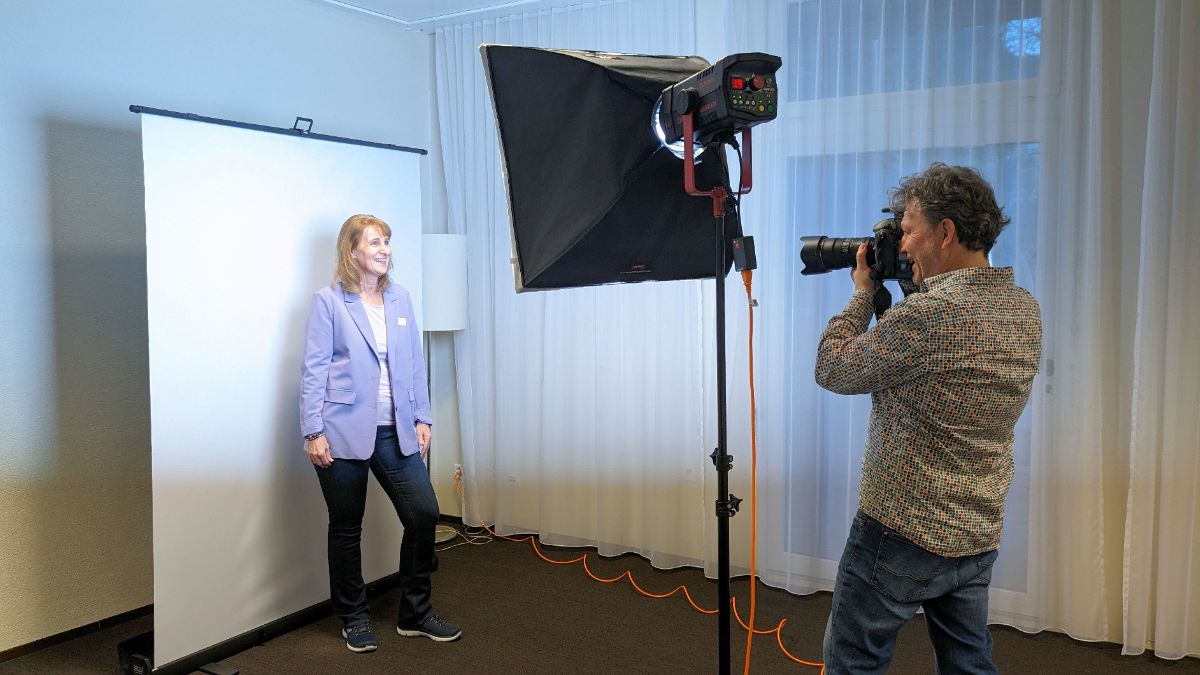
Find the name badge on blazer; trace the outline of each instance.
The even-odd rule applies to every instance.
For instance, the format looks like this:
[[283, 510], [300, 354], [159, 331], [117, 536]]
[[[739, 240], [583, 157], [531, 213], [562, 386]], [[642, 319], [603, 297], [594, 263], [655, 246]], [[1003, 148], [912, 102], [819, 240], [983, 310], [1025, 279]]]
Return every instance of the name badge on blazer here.
[[406, 317], [398, 317], [397, 320], [397, 325], [401, 327], [405, 327], [407, 325], [407, 321]]

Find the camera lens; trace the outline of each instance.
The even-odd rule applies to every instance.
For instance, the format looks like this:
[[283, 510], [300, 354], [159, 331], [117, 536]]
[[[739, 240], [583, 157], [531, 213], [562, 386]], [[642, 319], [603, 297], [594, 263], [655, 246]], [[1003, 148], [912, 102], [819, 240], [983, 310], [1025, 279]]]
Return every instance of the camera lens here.
[[805, 266], [801, 273], [805, 275], [812, 275], [853, 266], [856, 261], [857, 248], [861, 244], [867, 244], [867, 263], [873, 266], [875, 241], [874, 237], [850, 238], [834, 238], [823, 236], [802, 236], [801, 259]]

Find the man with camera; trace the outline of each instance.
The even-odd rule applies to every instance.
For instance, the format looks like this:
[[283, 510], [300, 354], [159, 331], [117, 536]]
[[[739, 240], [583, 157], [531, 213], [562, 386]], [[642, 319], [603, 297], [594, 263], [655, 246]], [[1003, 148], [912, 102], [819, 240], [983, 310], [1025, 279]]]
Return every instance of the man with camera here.
[[988, 184], [975, 169], [935, 163], [922, 173], [905, 178], [891, 196], [892, 211], [902, 212], [900, 252], [909, 258], [916, 287], [869, 328], [878, 284], [867, 262], [868, 245], [860, 244], [852, 274], [855, 291], [844, 311], [831, 318], [818, 347], [815, 378], [822, 387], [843, 394], [872, 393], [872, 411], [863, 463], [859, 505], [839, 567], [824, 645], [826, 674], [886, 672], [900, 627], [922, 607], [940, 673], [996, 673], [987, 621], [989, 583], [1001, 536], [1005, 500], [1013, 475], [1012, 445], [1015, 425], [1027, 402], [1040, 359], [1042, 332], [1038, 304], [1027, 291], [1015, 285], [1012, 268], [991, 268], [987, 254], [1008, 221]]

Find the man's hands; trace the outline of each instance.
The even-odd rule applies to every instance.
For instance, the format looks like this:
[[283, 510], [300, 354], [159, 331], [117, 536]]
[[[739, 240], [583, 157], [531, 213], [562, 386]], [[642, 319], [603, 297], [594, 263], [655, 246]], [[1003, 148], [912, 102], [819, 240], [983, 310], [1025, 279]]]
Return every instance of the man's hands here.
[[862, 290], [873, 296], [878, 288], [878, 284], [875, 280], [871, 278], [871, 269], [866, 262], [867, 246], [865, 243], [859, 245], [856, 255], [856, 264], [851, 270], [852, 279], [857, 290]]
[[[873, 294], [880, 284], [871, 278], [871, 270], [866, 261], [867, 244], [860, 244], [856, 253], [856, 266], [850, 270], [855, 288]], [[912, 283], [917, 286], [923, 281], [924, 275], [920, 264], [914, 259], [910, 257], [909, 262], [912, 274]]]

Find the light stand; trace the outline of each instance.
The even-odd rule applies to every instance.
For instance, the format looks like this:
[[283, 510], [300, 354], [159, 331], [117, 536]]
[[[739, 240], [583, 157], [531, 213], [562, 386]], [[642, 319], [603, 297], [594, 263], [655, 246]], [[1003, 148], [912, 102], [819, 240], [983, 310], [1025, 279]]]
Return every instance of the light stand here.
[[[682, 115], [684, 150], [684, 183], [687, 193], [694, 196], [709, 196], [712, 200], [715, 225], [715, 272], [714, 276], [716, 325], [717, 409], [718, 444], [711, 456], [717, 471], [717, 487], [716, 514], [718, 521], [718, 552], [719, 672], [723, 675], [730, 673], [731, 588], [730, 582], [729, 519], [737, 514], [742, 500], [729, 493], [728, 474], [732, 467], [732, 456], [727, 453], [728, 424], [727, 420], [725, 342], [725, 296], [726, 242], [724, 238], [725, 199], [733, 194], [740, 195], [749, 193], [752, 186], [751, 159], [751, 135], [749, 127], [742, 130], [741, 183], [737, 192], [731, 193], [724, 185], [718, 185], [707, 191], [698, 190], [695, 184], [693, 130], [693, 110]], [[724, 162], [723, 147], [721, 153]]]
[[[753, 250], [749, 237], [738, 239], [738, 227], [725, 232], [725, 205], [732, 195], [720, 140], [713, 161], [706, 158], [696, 166], [694, 144], [709, 147], [717, 138], [732, 143], [740, 131], [747, 151], [742, 158], [744, 182], [736, 194], [749, 192], [749, 127], [775, 119], [779, 103], [775, 74], [783, 64], [779, 57], [756, 52], [729, 55], [713, 64], [699, 57], [654, 56], [484, 45], [480, 46], [495, 114], [509, 206], [515, 281], [518, 292], [610, 284], [714, 278], [716, 287], [719, 445], [711, 456], [718, 471], [719, 496], [717, 501], [720, 590], [720, 673], [729, 673], [730, 612], [728, 519], [737, 512], [739, 500], [728, 492], [728, 471], [724, 327], [724, 285], [728, 245], [741, 270], [753, 269]], [[706, 208], [688, 195], [711, 196], [717, 236], [711, 241], [704, 235]], [[685, 152], [686, 194], [678, 189], [680, 145]], [[547, 80], [571, 96], [545, 99]], [[708, 192], [695, 189], [696, 177], [707, 184], [720, 184]], [[702, 248], [715, 242], [715, 274], [712, 259]], [[578, 161], [580, 147], [589, 148], [588, 162]]]

